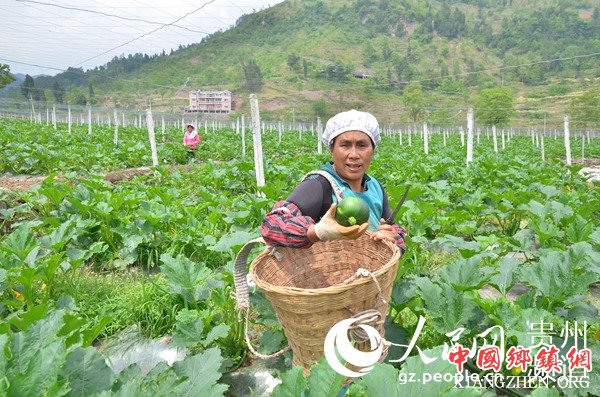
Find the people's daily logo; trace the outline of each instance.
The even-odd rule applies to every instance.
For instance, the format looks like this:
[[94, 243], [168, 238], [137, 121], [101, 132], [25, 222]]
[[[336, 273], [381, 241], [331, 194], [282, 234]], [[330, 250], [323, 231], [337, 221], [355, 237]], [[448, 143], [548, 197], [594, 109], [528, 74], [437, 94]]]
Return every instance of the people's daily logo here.
[[[348, 337], [348, 332], [350, 328], [356, 320], [351, 318], [339, 322], [332, 327], [326, 336], [324, 344], [324, 351], [325, 357], [328, 363], [335, 371], [344, 376], [349, 377], [358, 377], [367, 374], [379, 360], [383, 352], [383, 348], [382, 337], [376, 329], [366, 324], [358, 324], [358, 327], [365, 331], [368, 336], [371, 351], [366, 352], [356, 349], [352, 344]], [[348, 364], [361, 368], [358, 372], [349, 369], [340, 361], [340, 357]]]

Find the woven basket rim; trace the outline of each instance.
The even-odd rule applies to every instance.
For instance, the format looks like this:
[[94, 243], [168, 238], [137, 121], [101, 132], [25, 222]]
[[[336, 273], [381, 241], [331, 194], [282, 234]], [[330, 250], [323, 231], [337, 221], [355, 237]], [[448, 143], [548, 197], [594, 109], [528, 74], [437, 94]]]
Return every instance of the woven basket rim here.
[[[358, 285], [373, 282], [372, 277], [360, 277], [347, 284], [338, 284], [321, 288], [306, 288], [277, 286], [264, 281], [256, 276], [255, 269], [260, 260], [270, 254], [273, 247], [268, 247], [252, 261], [249, 271], [251, 279], [263, 290], [267, 292], [274, 292], [281, 295], [298, 296], [336, 295]], [[382, 240], [378, 241], [372, 241], [377, 244], [383, 244], [392, 250], [392, 256], [385, 264], [375, 271], [371, 272], [376, 278], [390, 270], [400, 259], [400, 251], [397, 245], [387, 240]]]

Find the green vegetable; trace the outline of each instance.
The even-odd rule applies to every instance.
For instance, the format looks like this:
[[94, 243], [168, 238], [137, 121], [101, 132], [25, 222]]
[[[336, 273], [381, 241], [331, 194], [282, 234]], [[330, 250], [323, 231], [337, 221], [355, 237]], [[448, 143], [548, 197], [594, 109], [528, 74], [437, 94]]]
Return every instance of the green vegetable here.
[[364, 223], [368, 221], [370, 213], [370, 209], [364, 200], [356, 197], [348, 197], [343, 199], [338, 203], [335, 216], [336, 221], [343, 226], [351, 226]]

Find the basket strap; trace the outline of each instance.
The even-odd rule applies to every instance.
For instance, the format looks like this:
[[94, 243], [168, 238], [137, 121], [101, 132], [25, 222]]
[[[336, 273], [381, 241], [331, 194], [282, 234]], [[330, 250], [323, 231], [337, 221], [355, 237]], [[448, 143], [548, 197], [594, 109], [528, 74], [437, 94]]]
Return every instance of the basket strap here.
[[260, 237], [251, 240], [246, 243], [238, 253], [235, 259], [233, 271], [234, 279], [236, 305], [239, 310], [249, 310], [249, 296], [247, 278], [247, 260], [251, 250], [256, 246], [260, 244], [265, 244], [264, 240]]
[[322, 176], [329, 182], [335, 195], [338, 202], [342, 200], [344, 197], [344, 192], [345, 188], [343, 187], [339, 187], [338, 185], [333, 178], [328, 172], [322, 170], [318, 170], [316, 171], [312, 171], [308, 173], [301, 179], [305, 180], [308, 176], [315, 174]]
[[248, 347], [251, 352], [256, 356], [262, 359], [269, 359], [274, 358], [280, 356], [286, 352], [290, 349], [289, 345], [274, 353], [269, 355], [265, 355], [260, 353], [252, 346], [251, 341], [249, 335], [249, 306], [245, 311], [245, 340]]
[[237, 309], [244, 312], [245, 320], [245, 329], [244, 331], [246, 344], [251, 352], [256, 356], [262, 359], [268, 359], [280, 356], [281, 355], [290, 349], [290, 347], [286, 346], [276, 353], [268, 355], [264, 355], [260, 353], [252, 346], [249, 335], [249, 320], [250, 314], [249, 297], [247, 277], [247, 259], [252, 249], [259, 244], [266, 244], [262, 238], [256, 238], [247, 242], [238, 253], [235, 259], [233, 273], [234, 273], [235, 295]]

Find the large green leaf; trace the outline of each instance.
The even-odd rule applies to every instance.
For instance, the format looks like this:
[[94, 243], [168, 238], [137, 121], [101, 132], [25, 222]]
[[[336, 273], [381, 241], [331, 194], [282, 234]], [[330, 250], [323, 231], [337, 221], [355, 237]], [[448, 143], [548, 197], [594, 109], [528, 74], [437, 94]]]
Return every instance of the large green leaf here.
[[63, 367], [61, 373], [62, 377], [68, 380], [71, 390], [68, 396], [77, 397], [75, 396], [86, 397], [110, 389], [113, 383], [114, 373], [106, 364], [104, 359], [98, 352], [96, 348], [92, 347], [84, 348], [78, 347], [69, 354]]
[[441, 283], [447, 283], [451, 284], [453, 288], [459, 291], [463, 291], [477, 289], [481, 288], [488, 280], [492, 272], [491, 268], [481, 266], [482, 259], [488, 254], [482, 253], [471, 257], [467, 259], [461, 259], [446, 266], [436, 274], [434, 281], [441, 281]]
[[187, 377], [187, 381], [179, 385], [175, 389], [175, 393], [179, 396], [195, 396], [200, 394], [207, 397], [218, 396], [222, 396], [228, 387], [217, 383], [221, 376], [219, 371], [222, 361], [220, 350], [217, 348], [211, 348], [202, 353], [192, 357], [188, 357], [184, 360], [174, 364], [174, 369], [176, 373]]
[[464, 293], [455, 291], [449, 284], [437, 285], [427, 278], [422, 277], [415, 280], [420, 292], [421, 297], [425, 305], [424, 309], [426, 314], [432, 318], [434, 327], [436, 331], [443, 334], [454, 330], [460, 327], [471, 328], [475, 326], [481, 315], [478, 311], [476, 305], [470, 300], [465, 297]]
[[[442, 347], [436, 347], [436, 348], [423, 351], [424, 355], [430, 358], [438, 358], [430, 364], [425, 364], [419, 355], [408, 357], [400, 371], [397, 380], [400, 392], [402, 396], [437, 397], [441, 397], [455, 386], [453, 381], [443, 381], [444, 374], [456, 374], [456, 369], [455, 365], [446, 360], [442, 360]], [[442, 380], [438, 382], [431, 380], [426, 382], [425, 376], [441, 376]]]
[[373, 397], [400, 397], [406, 395], [401, 392], [402, 388], [398, 379], [399, 371], [390, 364], [379, 364], [378, 362], [368, 374], [362, 376], [362, 380], [356, 383], [361, 383], [364, 387], [368, 396]]
[[345, 378], [330, 367], [325, 358], [323, 358], [319, 361], [311, 366], [311, 372], [308, 378], [307, 385], [308, 386], [306, 396], [309, 397], [336, 397], [340, 391]]
[[515, 283], [515, 277], [514, 279], [516, 269], [520, 266], [520, 262], [517, 258], [502, 258], [499, 262], [499, 272], [491, 277], [490, 283], [495, 286], [502, 295], [506, 297], [506, 295]]
[[539, 263], [521, 268], [520, 273], [521, 280], [537, 289], [540, 293], [555, 303], [560, 303], [579, 295], [587, 295], [590, 284], [598, 280], [598, 275], [580, 268], [578, 265], [581, 259], [577, 257], [575, 252], [572, 248], [566, 255], [555, 251], [549, 252], [541, 257]]
[[294, 366], [293, 368], [282, 374], [281, 379], [282, 379], [282, 383], [276, 386], [273, 391], [272, 396], [275, 397], [296, 397], [301, 396], [305, 389], [306, 389], [307, 381], [303, 374], [304, 368], [299, 366]]

